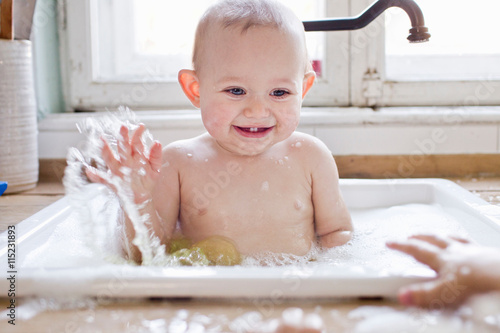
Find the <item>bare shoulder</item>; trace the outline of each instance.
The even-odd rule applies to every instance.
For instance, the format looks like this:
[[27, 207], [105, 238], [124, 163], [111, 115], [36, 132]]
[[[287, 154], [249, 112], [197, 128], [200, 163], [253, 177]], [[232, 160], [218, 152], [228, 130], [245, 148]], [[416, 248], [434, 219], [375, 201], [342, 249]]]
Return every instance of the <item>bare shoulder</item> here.
[[210, 145], [210, 139], [207, 133], [202, 135], [192, 138], [173, 142], [163, 147], [162, 156], [163, 154], [163, 163], [177, 164], [188, 159], [198, 152], [205, 150], [208, 145]]
[[333, 161], [333, 157], [331, 152], [326, 145], [319, 139], [311, 135], [304, 133], [299, 132], [295, 132], [286, 140], [292, 149], [300, 155], [300, 157], [306, 159], [310, 162], [317, 162], [315, 163], [324, 162], [325, 160], [329, 160]]

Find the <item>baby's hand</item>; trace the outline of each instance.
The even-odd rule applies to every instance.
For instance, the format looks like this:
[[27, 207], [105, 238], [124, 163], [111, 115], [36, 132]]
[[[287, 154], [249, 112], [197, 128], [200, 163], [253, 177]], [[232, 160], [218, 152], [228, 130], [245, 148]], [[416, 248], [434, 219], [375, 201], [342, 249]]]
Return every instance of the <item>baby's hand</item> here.
[[[121, 140], [117, 140], [118, 156], [115, 156], [107, 141], [103, 139], [102, 157], [111, 174], [120, 178], [122, 182], [132, 192], [134, 203], [142, 203], [152, 198], [152, 191], [160, 176], [160, 170], [162, 163], [162, 147], [160, 143], [155, 141], [151, 147], [149, 154], [146, 154], [145, 147], [141, 140], [142, 135], [145, 131], [145, 127], [142, 123], [134, 132], [131, 139], [129, 137], [129, 129], [124, 125], [120, 129]], [[104, 184], [108, 186], [117, 193], [116, 188], [109, 177], [105, 177], [95, 168], [88, 166], [86, 170], [87, 176], [91, 181]]]
[[406, 242], [387, 242], [388, 247], [411, 255], [420, 262], [427, 265], [438, 273], [438, 277], [434, 280], [402, 288], [399, 292], [399, 299], [402, 304], [430, 307], [456, 306], [460, 304], [469, 296], [473, 294], [500, 289], [500, 250], [495, 248], [482, 247], [471, 243], [467, 240], [456, 238], [446, 238], [433, 235], [419, 235], [410, 237]]

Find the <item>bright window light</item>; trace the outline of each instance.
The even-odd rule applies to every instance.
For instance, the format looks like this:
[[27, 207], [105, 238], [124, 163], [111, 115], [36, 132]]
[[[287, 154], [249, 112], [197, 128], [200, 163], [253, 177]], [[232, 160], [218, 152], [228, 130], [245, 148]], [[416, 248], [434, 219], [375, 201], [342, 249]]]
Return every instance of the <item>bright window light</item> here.
[[[97, 14], [103, 23], [112, 20], [111, 32], [100, 33], [98, 37], [98, 66], [95, 72], [96, 78], [101, 81], [138, 80], [143, 80], [145, 76], [152, 80], [171, 81], [176, 81], [179, 68], [191, 68], [191, 58], [192, 48], [196, 26], [199, 19], [209, 5], [215, 2], [214, 0], [200, 0], [178, 1], [150, 0], [100, 0]], [[324, 0], [282, 0], [282, 2], [296, 12], [301, 20], [319, 18], [323, 16], [324, 8]], [[307, 33], [309, 51], [320, 77], [323, 58], [323, 33]]]
[[425, 23], [432, 35], [429, 42], [416, 45], [408, 43], [406, 37], [410, 24], [408, 17], [400, 8], [392, 8], [386, 12], [386, 76], [388, 80], [403, 81], [468, 80], [500, 79], [500, 44], [497, 37], [498, 23], [498, 14], [500, 10], [500, 0], [478, 0], [473, 2], [466, 0], [416, 0], [424, 13]]

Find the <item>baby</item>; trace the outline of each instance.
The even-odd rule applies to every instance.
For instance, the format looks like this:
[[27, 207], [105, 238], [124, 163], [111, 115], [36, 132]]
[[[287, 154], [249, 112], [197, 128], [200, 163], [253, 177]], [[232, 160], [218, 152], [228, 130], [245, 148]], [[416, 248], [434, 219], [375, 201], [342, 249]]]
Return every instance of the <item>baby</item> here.
[[[133, 174], [127, 178], [136, 203], [141, 205], [141, 213], [150, 215], [152, 232], [165, 244], [169, 243], [178, 222], [183, 235], [195, 242], [216, 235], [232, 239], [241, 253], [249, 255], [268, 251], [298, 255], [306, 255], [317, 238], [321, 246], [330, 248], [350, 241], [352, 229], [351, 219], [339, 190], [338, 171], [331, 153], [321, 141], [309, 135], [296, 132], [302, 101], [314, 82], [315, 76], [308, 59], [302, 22], [286, 7], [272, 0], [226, 0], [213, 5], [202, 17], [197, 28], [193, 58], [193, 70], [180, 70], [178, 77], [182, 89], [193, 105], [201, 110], [202, 121], [208, 133], [191, 139], [175, 142], [163, 148], [156, 141], [147, 152], [140, 140], [145, 128], [141, 125], [130, 137], [127, 128], [122, 127], [117, 157], [106, 142], [102, 151], [103, 158], [113, 175], [124, 178], [123, 167], [130, 168]], [[107, 183], [90, 167], [86, 173], [92, 181]], [[134, 238], [134, 230], [128, 218], [125, 224], [129, 241]], [[140, 252], [132, 245], [132, 257], [140, 262]]]

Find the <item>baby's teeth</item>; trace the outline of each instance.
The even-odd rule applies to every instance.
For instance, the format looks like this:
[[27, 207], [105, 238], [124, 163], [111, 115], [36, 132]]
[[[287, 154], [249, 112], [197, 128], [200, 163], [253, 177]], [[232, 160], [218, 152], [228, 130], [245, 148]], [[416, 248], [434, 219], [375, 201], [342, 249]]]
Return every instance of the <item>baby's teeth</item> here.
[[258, 130], [258, 128], [250, 128], [250, 132], [257, 132]]

